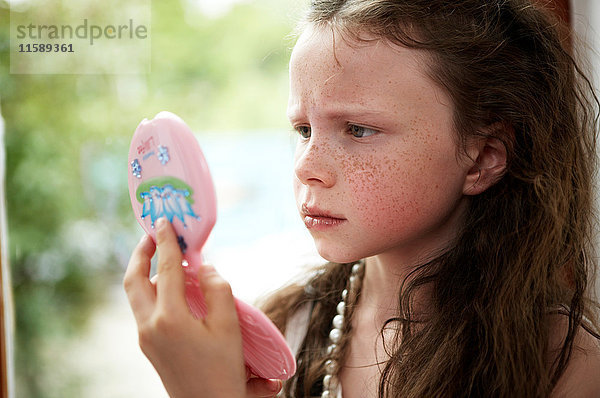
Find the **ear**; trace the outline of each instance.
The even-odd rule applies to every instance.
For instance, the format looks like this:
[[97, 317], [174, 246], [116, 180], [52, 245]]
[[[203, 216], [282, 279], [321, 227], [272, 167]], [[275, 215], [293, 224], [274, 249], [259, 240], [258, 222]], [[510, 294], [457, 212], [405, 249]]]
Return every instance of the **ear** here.
[[[507, 150], [504, 142], [496, 137], [501, 136], [510, 136], [510, 131], [507, 135], [506, 127], [499, 124], [494, 124], [484, 132], [486, 136], [481, 136], [475, 137], [467, 149], [470, 158], [473, 162], [467, 173], [463, 187], [463, 193], [466, 195], [476, 195], [481, 193], [499, 181], [505, 173], [507, 164]], [[505, 130], [500, 133], [499, 129]]]

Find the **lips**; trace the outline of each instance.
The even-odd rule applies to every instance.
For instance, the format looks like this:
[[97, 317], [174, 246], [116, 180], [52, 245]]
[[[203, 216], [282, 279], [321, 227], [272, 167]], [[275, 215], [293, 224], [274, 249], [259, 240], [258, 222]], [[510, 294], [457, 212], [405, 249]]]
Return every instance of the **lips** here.
[[315, 229], [320, 230], [325, 229], [339, 225], [348, 220], [340, 215], [333, 214], [315, 207], [303, 204], [301, 213], [305, 224], [308, 229]]

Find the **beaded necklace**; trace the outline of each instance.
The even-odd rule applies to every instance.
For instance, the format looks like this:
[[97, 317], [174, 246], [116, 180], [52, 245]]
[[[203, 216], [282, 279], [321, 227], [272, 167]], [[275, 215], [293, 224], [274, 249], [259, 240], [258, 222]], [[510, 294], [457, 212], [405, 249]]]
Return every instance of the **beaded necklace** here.
[[337, 376], [339, 369], [339, 362], [334, 358], [338, 352], [338, 344], [342, 338], [346, 324], [346, 320], [350, 315], [347, 311], [346, 301], [351, 291], [356, 299], [361, 286], [364, 267], [364, 259], [352, 265], [352, 270], [348, 281], [347, 288], [342, 291], [341, 298], [336, 308], [337, 313], [332, 320], [332, 328], [329, 334], [329, 344], [327, 348], [327, 359], [325, 362], [325, 375], [323, 379], [323, 390], [321, 398], [332, 398], [337, 397], [339, 386], [339, 381]]

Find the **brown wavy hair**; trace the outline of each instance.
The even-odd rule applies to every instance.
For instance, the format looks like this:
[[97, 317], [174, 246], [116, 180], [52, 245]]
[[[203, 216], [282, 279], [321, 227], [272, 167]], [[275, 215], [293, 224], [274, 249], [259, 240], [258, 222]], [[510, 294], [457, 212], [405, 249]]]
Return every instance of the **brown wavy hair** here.
[[[399, 314], [383, 326], [395, 330], [394, 339], [385, 342], [390, 359], [381, 365], [379, 397], [548, 397], [569, 362], [576, 334], [582, 327], [598, 338], [597, 306], [590, 294], [597, 264], [594, 249], [596, 219], [593, 210], [593, 181], [596, 169], [595, 136], [598, 125], [598, 100], [563, 38], [569, 37], [558, 19], [526, 0], [313, 0], [305, 23], [328, 27], [347, 40], [383, 40], [429, 53], [433, 62], [423, 67], [428, 76], [447, 91], [455, 105], [454, 124], [458, 145], [463, 151], [468, 138], [483, 133], [485, 126], [503, 126], [491, 133], [504, 142], [508, 156], [506, 173], [494, 186], [471, 199], [464, 224], [454, 243], [432, 261], [416, 267], [399, 288]], [[284, 386], [287, 397], [320, 395], [323, 360], [335, 307], [350, 272], [349, 264], [327, 264], [306, 284], [291, 285], [273, 295], [263, 309], [283, 331], [290, 315], [305, 302], [313, 307], [307, 335], [298, 356], [298, 374]], [[549, 358], [550, 314], [562, 313], [569, 322], [561, 348]], [[431, 306], [426, 321], [415, 319], [412, 305], [417, 291], [427, 285], [431, 292]], [[340, 354], [342, 362], [351, 331], [347, 329]]]

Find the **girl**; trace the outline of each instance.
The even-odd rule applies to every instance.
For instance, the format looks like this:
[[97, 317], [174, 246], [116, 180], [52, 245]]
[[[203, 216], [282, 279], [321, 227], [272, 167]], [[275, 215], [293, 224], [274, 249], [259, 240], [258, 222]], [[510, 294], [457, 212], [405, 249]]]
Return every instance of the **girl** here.
[[[526, 0], [314, 0], [290, 61], [289, 119], [299, 135], [295, 167], [295, 191], [298, 209], [321, 255], [330, 262], [310, 276], [308, 283], [291, 285], [271, 296], [263, 309], [283, 331], [297, 353], [298, 372], [283, 388], [283, 396], [360, 397], [600, 397], [600, 355], [598, 327], [590, 296], [595, 267], [592, 207], [597, 99], [559, 37], [558, 22]], [[194, 320], [185, 305], [181, 259], [171, 227], [165, 221], [157, 226], [159, 265], [156, 279], [147, 280], [154, 246], [147, 237], [135, 248], [124, 282], [140, 330], [140, 344], [173, 397], [212, 397], [275, 396], [280, 387], [279, 381], [244, 378], [240, 333], [229, 286], [208, 266], [198, 275], [207, 296], [209, 315], [204, 321]]]

